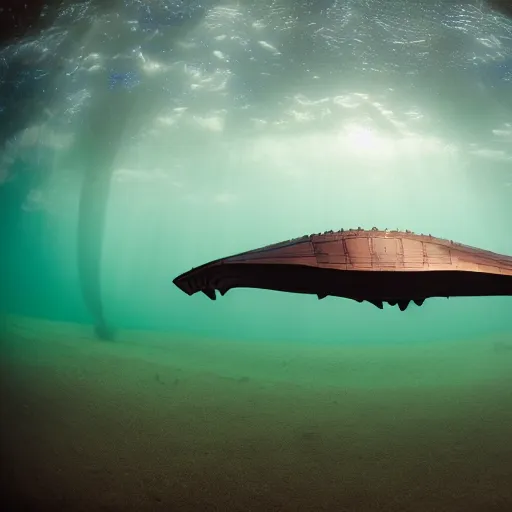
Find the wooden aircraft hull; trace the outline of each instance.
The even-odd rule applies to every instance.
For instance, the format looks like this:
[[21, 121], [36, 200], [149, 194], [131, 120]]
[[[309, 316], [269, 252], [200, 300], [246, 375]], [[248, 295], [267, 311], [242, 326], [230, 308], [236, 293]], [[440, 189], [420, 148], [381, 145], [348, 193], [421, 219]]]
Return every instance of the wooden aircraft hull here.
[[351, 230], [310, 235], [216, 260], [178, 276], [173, 282], [188, 295], [201, 291], [214, 301], [216, 289], [223, 295], [233, 287], [256, 288], [307, 294], [316, 294], [320, 300], [328, 295], [349, 298], [359, 302], [367, 301], [382, 309], [385, 302], [405, 310], [412, 300], [419, 306], [429, 297], [483, 296], [512, 296], [512, 258], [428, 235], [417, 235], [408, 231], [382, 231], [375, 229], [369, 230]]

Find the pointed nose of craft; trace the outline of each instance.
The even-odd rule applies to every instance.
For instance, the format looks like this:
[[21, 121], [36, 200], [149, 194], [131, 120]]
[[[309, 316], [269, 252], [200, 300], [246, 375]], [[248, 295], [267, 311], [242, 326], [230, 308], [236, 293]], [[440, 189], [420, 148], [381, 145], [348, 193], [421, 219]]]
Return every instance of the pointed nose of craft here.
[[187, 280], [186, 274], [182, 274], [174, 279], [173, 281], [174, 285], [178, 287], [181, 290], [188, 295], [192, 295], [196, 290], [194, 290], [191, 282], [188, 278]]

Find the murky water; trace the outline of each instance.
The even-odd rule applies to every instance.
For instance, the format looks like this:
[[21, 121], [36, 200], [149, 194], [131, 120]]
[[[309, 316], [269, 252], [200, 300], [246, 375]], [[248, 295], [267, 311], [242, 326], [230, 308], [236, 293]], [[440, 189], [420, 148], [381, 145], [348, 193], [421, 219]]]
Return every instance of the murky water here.
[[[511, 505], [512, 453], [508, 447], [511, 430], [512, 303], [510, 298], [429, 299], [421, 308], [379, 310], [368, 304], [255, 290], [234, 290], [213, 303], [203, 296], [187, 297], [171, 284], [175, 276], [209, 260], [308, 233], [359, 226], [410, 229], [512, 255], [512, 20], [481, 1], [274, 1], [126, 2], [69, 2], [38, 31], [0, 48], [0, 304], [2, 312], [2, 457], [11, 464], [1, 473], [7, 501], [41, 511], [46, 504], [69, 510], [507, 510]], [[106, 317], [116, 333], [116, 342], [97, 342], [79, 282], [77, 230], [82, 183], [92, 183], [85, 241], [93, 261], [96, 219], [104, 223], [100, 290]], [[103, 222], [100, 205], [102, 194], [108, 198]]]

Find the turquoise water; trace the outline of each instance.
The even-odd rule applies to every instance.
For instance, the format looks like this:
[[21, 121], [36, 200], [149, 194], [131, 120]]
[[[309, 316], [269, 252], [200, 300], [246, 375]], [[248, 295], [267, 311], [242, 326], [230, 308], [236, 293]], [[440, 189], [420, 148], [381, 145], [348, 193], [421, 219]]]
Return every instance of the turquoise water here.
[[[410, 229], [512, 255], [510, 146], [512, 49], [509, 39], [510, 21], [481, 5], [423, 4], [415, 8], [396, 1], [391, 9], [378, 2], [358, 3], [325, 2], [314, 7], [284, 2], [211, 6], [204, 12], [191, 3], [187, 12], [175, 6], [175, 17], [152, 14], [155, 26], [140, 22], [136, 3], [125, 6], [117, 37], [105, 29], [112, 11], [69, 12], [54, 21], [55, 36], [45, 32], [40, 37], [54, 54], [46, 57], [35, 41], [20, 48], [26, 59], [39, 57], [38, 70], [29, 67], [8, 78], [19, 80], [25, 96], [8, 98], [34, 105], [46, 98], [45, 108], [25, 117], [26, 126], [5, 141], [2, 169], [3, 224], [7, 231], [5, 309], [25, 314], [81, 322], [91, 321], [80, 296], [76, 266], [76, 232], [79, 191], [86, 157], [80, 147], [80, 126], [88, 123], [98, 132], [97, 153], [119, 139], [115, 160], [103, 173], [113, 172], [106, 223], [102, 275], [106, 313], [115, 326], [185, 331], [241, 338], [329, 339], [333, 341], [402, 340], [460, 337], [510, 330], [509, 298], [434, 300], [404, 315], [329, 297], [326, 301], [269, 292], [237, 290], [212, 305], [205, 297], [183, 297], [171, 282], [174, 276], [208, 260], [308, 233], [354, 226]], [[71, 48], [66, 44], [90, 14], [88, 31]], [[121, 97], [128, 89], [133, 107], [131, 117], [112, 107], [128, 105]], [[47, 96], [29, 81], [38, 79], [55, 91]], [[3, 50], [6, 62], [19, 63], [12, 46]], [[336, 327], [358, 318], [361, 323], [352, 331]], [[127, 28], [140, 23], [140, 33], [132, 35]]]
[[[404, 312], [331, 297], [327, 299], [267, 291], [237, 289], [213, 302], [200, 294], [188, 297], [171, 284], [173, 277], [210, 260], [309, 233], [359, 226], [410, 229], [512, 256], [512, 20], [483, 2], [327, 1], [152, 2], [150, 11], [136, 0], [101, 6], [91, 2], [69, 5], [41, 32], [2, 47], [0, 83], [0, 265], [5, 417], [13, 416], [21, 434], [5, 429], [18, 499], [25, 494], [30, 511], [46, 500], [58, 481], [65, 499], [51, 498], [56, 507], [78, 510], [71, 480], [82, 482], [78, 492], [84, 508], [96, 484], [105, 498], [87, 508], [172, 507], [181, 510], [301, 510], [339, 510], [360, 505], [366, 510], [393, 510], [394, 498], [407, 510], [468, 510], [472, 502], [488, 510], [505, 510], [510, 502], [510, 389], [511, 297], [431, 299]], [[91, 315], [82, 299], [77, 264], [77, 230], [80, 189], [93, 164], [112, 176], [107, 206], [101, 271], [102, 297], [107, 319], [119, 335], [113, 344], [94, 340]], [[95, 473], [93, 460], [65, 459], [77, 446], [83, 453], [99, 454], [107, 438], [113, 447], [101, 464], [106, 474], [129, 475], [112, 486], [125, 502], [108, 494], [108, 478]], [[184, 448], [172, 465], [174, 491], [169, 491], [158, 453], [174, 458], [164, 430], [179, 438]], [[58, 452], [57, 462], [45, 469], [34, 457], [29, 464], [11, 447], [28, 443], [44, 458]], [[149, 502], [125, 498], [144, 478]], [[28, 491], [22, 475], [38, 475], [47, 484]], [[477, 484], [479, 460], [485, 460], [490, 472], [487, 484]], [[335, 484], [337, 470], [349, 478], [345, 495]], [[413, 465], [437, 456], [436, 471]], [[308, 481], [320, 489], [317, 498], [303, 490]], [[28, 421], [20, 406], [26, 402], [36, 421]], [[453, 481], [443, 486], [449, 472], [472, 485]], [[179, 426], [165, 415], [172, 403]], [[59, 463], [72, 474], [66, 482], [58, 471]], [[30, 430], [33, 423], [46, 426], [45, 435]], [[496, 504], [487, 495], [485, 485], [496, 490]], [[240, 470], [245, 485], [231, 486]], [[140, 440], [152, 449], [148, 463]], [[347, 462], [340, 470], [333, 454]], [[215, 497], [214, 486], [224, 491], [224, 498]], [[453, 499], [452, 488], [465, 489]], [[116, 438], [117, 427], [128, 444]], [[371, 463], [377, 453], [382, 466]]]

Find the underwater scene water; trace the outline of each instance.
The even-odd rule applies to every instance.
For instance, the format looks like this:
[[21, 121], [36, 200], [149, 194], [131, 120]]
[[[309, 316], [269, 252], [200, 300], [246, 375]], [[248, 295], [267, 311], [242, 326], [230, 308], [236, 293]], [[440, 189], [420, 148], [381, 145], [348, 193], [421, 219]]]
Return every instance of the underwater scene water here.
[[512, 16], [499, 3], [476, 0], [317, 0], [186, 0], [53, 1], [45, 5], [36, 24], [17, 38], [0, 34], [0, 164], [1, 499], [4, 510], [349, 511], [512, 511], [512, 297], [435, 298], [403, 311], [349, 300], [239, 288], [212, 302], [202, 294], [187, 296], [171, 283], [176, 276], [211, 260], [311, 233], [350, 227], [409, 229], [512, 256]]

